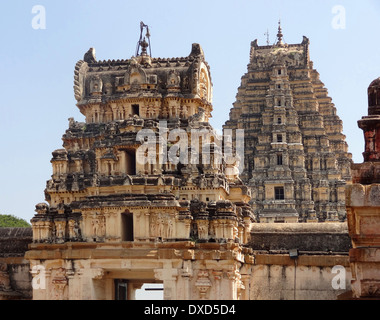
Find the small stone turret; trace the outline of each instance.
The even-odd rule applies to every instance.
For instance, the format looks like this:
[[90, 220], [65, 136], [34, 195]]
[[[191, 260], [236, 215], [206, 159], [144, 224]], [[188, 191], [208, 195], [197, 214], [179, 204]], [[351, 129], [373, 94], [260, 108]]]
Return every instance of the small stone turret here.
[[346, 187], [346, 201], [348, 226], [353, 248], [350, 251], [350, 259], [352, 274], [352, 292], [354, 298], [373, 298], [380, 299], [380, 259], [379, 255], [380, 237], [380, 77], [371, 83], [368, 89], [368, 116], [364, 116], [358, 121], [358, 125], [364, 132], [365, 143], [364, 162], [360, 164], [353, 164], [352, 168], [353, 184]]
[[380, 161], [380, 78], [376, 78], [370, 85], [368, 89], [368, 116], [365, 116], [360, 120], [358, 122], [359, 127], [364, 131], [365, 145], [365, 151], [363, 154], [365, 162], [372, 161]]

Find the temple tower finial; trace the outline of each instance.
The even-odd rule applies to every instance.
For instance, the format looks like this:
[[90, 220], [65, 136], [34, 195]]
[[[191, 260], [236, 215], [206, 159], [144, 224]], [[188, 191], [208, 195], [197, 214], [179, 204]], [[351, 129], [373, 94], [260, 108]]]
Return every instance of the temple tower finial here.
[[284, 44], [282, 40], [283, 38], [282, 30], [281, 25], [281, 20], [279, 20], [278, 25], [278, 33], [277, 35], [278, 39], [277, 46], [283, 46]]
[[[152, 56], [151, 51], [150, 38], [150, 34], [148, 25], [147, 25], [142, 22], [140, 22], [140, 36], [139, 40], [137, 44], [136, 55], [137, 56], [141, 55], [142, 56], [147, 56], [147, 49], [149, 46], [149, 54], [150, 58]], [[144, 37], [143, 38], [144, 27], [146, 30], [146, 32]], [[142, 50], [141, 54], [139, 54], [140, 48], [141, 46]], [[147, 37], [148, 41], [147, 43], [146, 39]]]
[[269, 35], [269, 31], [267, 28], [267, 30], [264, 34], [266, 37], [266, 41], [268, 47], [270, 44]]

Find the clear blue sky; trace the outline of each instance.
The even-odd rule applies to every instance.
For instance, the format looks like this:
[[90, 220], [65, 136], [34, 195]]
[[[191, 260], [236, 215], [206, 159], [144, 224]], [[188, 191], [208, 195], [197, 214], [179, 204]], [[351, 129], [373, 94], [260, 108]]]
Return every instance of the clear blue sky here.
[[[51, 176], [51, 152], [62, 147], [61, 136], [68, 127], [68, 117], [74, 117], [78, 121], [84, 121], [76, 106], [73, 91], [73, 76], [75, 64], [90, 47], [95, 47], [98, 60], [130, 58], [134, 54], [139, 34], [140, 20], [149, 25], [151, 31], [152, 53], [153, 57], [172, 57], [187, 56], [190, 52], [192, 43], [200, 43], [210, 64], [214, 89], [214, 108], [212, 124], [219, 129], [228, 118], [242, 76], [246, 71], [249, 56], [250, 42], [257, 38], [261, 46], [266, 44], [265, 31], [269, 30], [271, 43], [275, 41], [278, 19], [281, 18], [285, 43], [301, 43], [303, 34], [311, 39], [311, 57], [325, 84], [343, 122], [349, 148], [355, 162], [362, 162], [363, 142], [362, 132], [357, 126], [357, 120], [367, 113], [367, 87], [372, 80], [380, 76], [380, 42], [378, 38], [380, 10], [380, 2], [376, 0], [314, 0], [267, 1], [245, 0], [224, 1], [218, 0], [166, 1], [149, 0], [143, 1], [99, 0], [62, 1], [18, 0], [14, 1], [3, 1], [0, 23], [1, 32], [0, 73], [1, 102], [0, 107], [1, 124], [0, 129], [0, 213], [13, 214], [29, 221], [33, 216], [36, 203], [44, 201], [44, 190], [46, 182]], [[36, 5], [43, 5], [46, 10], [46, 30], [36, 30], [32, 28], [32, 8]], [[334, 17], [333, 8], [339, 4], [345, 9], [345, 29], [333, 28]]]

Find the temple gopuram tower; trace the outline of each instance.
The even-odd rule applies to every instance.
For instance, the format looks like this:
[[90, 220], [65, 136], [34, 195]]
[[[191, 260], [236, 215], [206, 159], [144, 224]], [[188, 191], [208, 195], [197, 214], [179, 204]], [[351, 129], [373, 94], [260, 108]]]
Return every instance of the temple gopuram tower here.
[[25, 257], [30, 261], [33, 278], [33, 299], [79, 299], [83, 300], [114, 299], [134, 299], [136, 290], [146, 283], [162, 283], [164, 299], [246, 299], [249, 285], [245, 284], [249, 276], [253, 257], [244, 244], [248, 243], [251, 225], [255, 220], [250, 204], [250, 190], [240, 180], [234, 163], [225, 161], [221, 154], [221, 140], [208, 122], [212, 109], [212, 85], [209, 65], [199, 44], [193, 44], [190, 56], [175, 58], [153, 58], [150, 53], [149, 28], [142, 23], [137, 52], [131, 59], [98, 61], [92, 47], [75, 66], [74, 90], [78, 108], [85, 118], [85, 123], [69, 118], [69, 128], [63, 136], [63, 148], [53, 152], [52, 164], [53, 172], [45, 191], [46, 203], [36, 204], [36, 214], [32, 220], [33, 242]]
[[251, 43], [250, 60], [247, 73], [243, 75], [234, 105], [230, 112], [230, 119], [224, 124], [224, 129], [245, 129], [245, 147], [244, 170], [240, 178], [252, 188], [252, 208], [260, 222], [307, 222], [344, 221], [346, 217], [345, 202], [345, 183], [351, 179], [350, 167], [352, 162], [344, 136], [342, 122], [335, 107], [310, 59], [308, 38], [304, 37], [301, 44], [285, 44], [280, 24], [275, 45], [259, 46], [256, 40]]

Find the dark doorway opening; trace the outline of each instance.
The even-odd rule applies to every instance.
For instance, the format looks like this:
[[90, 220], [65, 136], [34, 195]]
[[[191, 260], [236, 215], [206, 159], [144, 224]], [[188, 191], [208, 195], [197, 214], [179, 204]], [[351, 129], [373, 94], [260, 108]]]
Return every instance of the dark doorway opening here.
[[126, 212], [122, 214], [122, 241], [134, 241], [133, 222], [133, 214], [129, 213], [130, 212]]
[[135, 115], [140, 116], [139, 104], [138, 106], [138, 104], [134, 104], [130, 107], [132, 107], [132, 115]]
[[125, 150], [125, 162], [126, 174], [131, 175], [136, 175], [136, 154], [135, 150]]
[[128, 281], [124, 279], [116, 279], [114, 280], [115, 294], [115, 300], [128, 300]]

